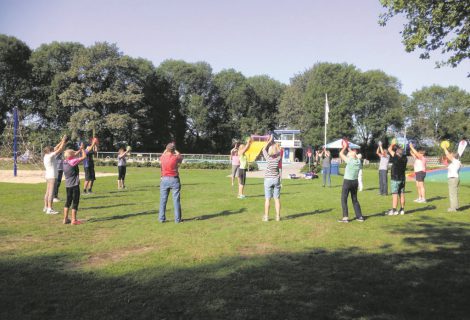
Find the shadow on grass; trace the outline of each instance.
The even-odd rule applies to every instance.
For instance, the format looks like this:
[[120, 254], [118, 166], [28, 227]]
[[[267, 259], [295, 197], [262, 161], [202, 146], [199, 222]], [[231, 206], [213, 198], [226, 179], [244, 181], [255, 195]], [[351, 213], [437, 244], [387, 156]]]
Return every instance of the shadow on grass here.
[[104, 209], [117, 207], [128, 206], [132, 206], [138, 204], [136, 203], [122, 203], [118, 204], [108, 205], [98, 206], [86, 207], [82, 207], [79, 209], [84, 211], [87, 210], [93, 210]]
[[419, 212], [428, 211], [436, 209], [436, 206], [432, 205], [427, 205], [427, 206], [414, 209], [410, 210], [407, 210], [406, 213], [409, 214]]
[[246, 211], [246, 208], [241, 208], [237, 210], [226, 210], [219, 212], [211, 214], [208, 214], [190, 218], [184, 218], [185, 223], [186, 222], [188, 221], [201, 220], [206, 220], [219, 217], [232, 215], [242, 213]]
[[131, 218], [144, 215], [156, 214], [159, 212], [156, 210], [147, 210], [149, 211], [144, 211], [135, 213], [131, 213], [127, 214], [110, 216], [110, 217], [95, 218], [91, 218], [87, 221], [90, 222], [100, 222], [113, 220], [117, 220]]
[[469, 319], [470, 274], [467, 269], [470, 262], [470, 224], [445, 223], [440, 219], [424, 219], [416, 224], [387, 231], [404, 236], [404, 243], [417, 250], [393, 251], [394, 246], [385, 244], [379, 253], [352, 248], [333, 251], [319, 247], [312, 247], [301, 253], [275, 253], [259, 252], [259, 248], [246, 248], [239, 256], [201, 263], [187, 267], [176, 267], [148, 264], [144, 267], [122, 267], [122, 263], [111, 267], [119, 272], [103, 273], [70, 268], [74, 262], [83, 260], [83, 256], [59, 255], [17, 257], [9, 256], [0, 258], [0, 273], [5, 276], [0, 278], [0, 318], [5, 319], [222, 319]]
[[334, 209], [330, 208], [329, 209], [325, 209], [317, 210], [309, 212], [305, 212], [301, 213], [293, 214], [285, 217], [286, 220], [299, 218], [302, 217], [312, 215], [325, 213], [330, 212]]
[[[94, 196], [86, 195], [82, 194], [81, 197], [82, 201], [84, 199], [96, 200], [94, 199], [100, 199], [111, 198], [122, 197], [125, 195], [120, 195], [104, 196]], [[113, 193], [111, 192], [106, 192], [109, 193]], [[121, 193], [123, 192], [118, 192]]]
[[445, 199], [447, 199], [447, 197], [437, 196], [435, 197], [433, 197], [425, 200], [429, 203], [430, 202], [432, 202], [437, 201]]
[[467, 205], [459, 207], [458, 211], [463, 211], [469, 209], [470, 209], [470, 204]]
[[363, 189], [363, 191], [368, 191], [379, 190], [379, 188], [377, 187], [371, 187]]

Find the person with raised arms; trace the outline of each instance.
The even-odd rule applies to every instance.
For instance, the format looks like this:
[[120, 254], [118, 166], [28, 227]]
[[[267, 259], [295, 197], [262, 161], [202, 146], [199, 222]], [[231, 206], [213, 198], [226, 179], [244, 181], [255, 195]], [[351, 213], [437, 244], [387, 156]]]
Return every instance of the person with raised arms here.
[[442, 147], [449, 162], [448, 167], [448, 181], [449, 197], [450, 205], [447, 211], [450, 212], [455, 212], [459, 209], [458, 198], [459, 176], [459, 172], [461, 167], [461, 163], [459, 159], [459, 152], [454, 153], [450, 153], [445, 145]]
[[67, 137], [64, 135], [59, 143], [54, 147], [48, 146], [44, 148], [44, 159], [43, 159], [45, 170], [46, 187], [46, 191], [44, 197], [44, 206], [43, 211], [47, 214], [58, 214], [58, 211], [53, 210], [52, 206], [58, 177], [57, 157], [62, 153], [66, 143]]
[[[93, 156], [97, 154], [98, 151], [97, 142], [96, 138], [91, 139], [94, 141], [93, 145], [94, 147], [90, 149], [88, 147], [87, 149], [91, 150], [87, 153], [87, 157], [83, 162], [85, 174], [85, 178], [84, 187], [83, 191], [85, 195], [88, 194], [92, 194], [92, 190], [94, 183], [96, 179], [95, 171], [94, 162]], [[85, 149], [86, 147], [85, 143], [83, 141], [81, 144], [81, 148]]]
[[[395, 141], [392, 141], [388, 149], [390, 156], [390, 161], [392, 162], [391, 175], [392, 208], [392, 209], [384, 214], [389, 215], [405, 215], [405, 191], [406, 177], [405, 175], [407, 163], [407, 157], [403, 154], [403, 150], [401, 147], [397, 146]], [[399, 196], [400, 200], [401, 207], [400, 211], [397, 211], [398, 201]]]
[[358, 186], [358, 176], [360, 168], [360, 161], [357, 157], [356, 151], [350, 149], [347, 155], [343, 154], [348, 146], [348, 143], [344, 143], [339, 155], [346, 164], [342, 189], [341, 199], [343, 218], [337, 221], [345, 223], [349, 222], [348, 213], [348, 198], [350, 193], [357, 221], [362, 222], [365, 220], [362, 214], [361, 208], [359, 202], [357, 198]]
[[321, 152], [317, 151], [316, 156], [316, 160], [318, 164], [321, 160], [322, 168], [322, 181], [323, 179], [322, 187], [326, 187], [326, 183], [328, 180], [328, 187], [331, 187], [331, 156], [330, 151], [328, 151], [324, 146]]
[[[80, 198], [80, 190], [79, 169], [78, 164], [87, 158], [88, 153], [92, 151], [96, 143], [96, 139], [93, 139], [91, 145], [85, 149], [81, 145], [80, 149], [76, 151], [69, 149], [64, 152], [64, 157], [63, 166], [65, 179], [66, 191], [66, 201], [64, 207], [64, 211], [63, 224], [79, 225], [83, 223], [77, 219], [77, 215]], [[72, 207], [72, 220], [67, 219], [70, 207]], [[77, 158], [80, 153], [82, 155]]]
[[166, 206], [170, 190], [172, 191], [174, 210], [174, 215], [175, 223], [179, 223], [182, 222], [182, 213], [180, 199], [181, 185], [178, 168], [179, 164], [183, 161], [183, 157], [176, 149], [175, 143], [172, 142], [167, 145], [165, 150], [160, 158], [161, 170], [160, 194], [159, 220], [161, 223], [166, 222]]
[[130, 152], [130, 147], [127, 148], [127, 151], [125, 148], [121, 147], [118, 151], [118, 190], [121, 189], [126, 189], [124, 181], [125, 180], [126, 172], [127, 157]]
[[234, 179], [237, 177], [238, 182], [240, 183], [239, 176], [240, 160], [238, 155], [238, 151], [240, 144], [239, 142], [235, 142], [233, 147], [230, 152], [230, 159], [232, 166], [231, 178], [231, 182], [232, 188], [234, 185]]
[[247, 198], [244, 194], [244, 188], [246, 181], [246, 171], [248, 167], [248, 159], [245, 153], [249, 148], [252, 141], [251, 136], [247, 141], [246, 145], [242, 144], [239, 146], [238, 153], [240, 163], [239, 172], [239, 185], [238, 198], [241, 199]]
[[426, 203], [425, 188], [424, 182], [426, 175], [426, 164], [425, 151], [421, 148], [417, 151], [414, 147], [412, 143], [409, 144], [411, 154], [414, 159], [414, 170], [417, 190], [418, 194], [418, 198], [414, 200], [414, 202], [421, 203]]
[[388, 166], [390, 158], [390, 157], [387, 152], [387, 151], [382, 148], [382, 144], [383, 143], [379, 142], [379, 146], [377, 149], [376, 153], [380, 160], [379, 167], [379, 193], [384, 196], [388, 195]]
[[273, 142], [273, 137], [271, 134], [266, 144], [262, 150], [263, 155], [267, 162], [267, 164], [264, 179], [265, 203], [263, 221], [266, 222], [269, 220], [269, 216], [270, 202], [271, 198], [274, 198], [275, 207], [276, 215], [276, 221], [280, 221], [280, 213], [281, 207], [280, 198], [281, 184], [279, 163], [282, 159], [281, 160], [280, 150], [279, 146]]

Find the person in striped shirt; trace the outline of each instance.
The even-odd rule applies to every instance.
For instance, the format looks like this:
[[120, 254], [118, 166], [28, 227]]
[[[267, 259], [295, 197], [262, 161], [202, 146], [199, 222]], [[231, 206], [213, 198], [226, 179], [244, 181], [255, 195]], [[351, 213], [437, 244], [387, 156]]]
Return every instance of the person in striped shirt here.
[[281, 160], [280, 149], [278, 145], [273, 142], [273, 136], [271, 135], [262, 150], [263, 155], [267, 162], [267, 167], [265, 173], [264, 181], [265, 199], [265, 209], [263, 219], [266, 222], [270, 219], [268, 218], [270, 206], [270, 199], [274, 198], [275, 207], [276, 213], [276, 221], [280, 221], [280, 211], [281, 207], [280, 198], [281, 183], [280, 178], [279, 163]]

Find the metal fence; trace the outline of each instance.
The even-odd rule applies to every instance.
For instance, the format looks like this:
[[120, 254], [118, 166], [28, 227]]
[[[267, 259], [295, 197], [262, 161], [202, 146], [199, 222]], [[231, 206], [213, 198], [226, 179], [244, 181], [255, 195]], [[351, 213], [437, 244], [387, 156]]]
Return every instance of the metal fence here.
[[[183, 158], [183, 162], [188, 163], [202, 162], [223, 163], [230, 163], [230, 155], [199, 154], [182, 154]], [[158, 162], [160, 157], [161, 157], [162, 153], [133, 152], [131, 152], [127, 159], [128, 162]], [[96, 158], [103, 161], [110, 161], [117, 160], [117, 152], [98, 152]]]

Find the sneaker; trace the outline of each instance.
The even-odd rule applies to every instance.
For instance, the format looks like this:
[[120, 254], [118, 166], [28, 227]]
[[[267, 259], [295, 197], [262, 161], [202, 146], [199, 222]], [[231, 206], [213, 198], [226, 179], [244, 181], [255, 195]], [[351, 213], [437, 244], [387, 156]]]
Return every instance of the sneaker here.
[[71, 220], [67, 218], [66, 220], [63, 220], [63, 224], [70, 224], [71, 222]]
[[404, 209], [400, 209], [399, 213], [400, 215], [404, 215], [405, 213]]
[[281, 219], [281, 217], [280, 216], [276, 216], [276, 220], [278, 223]]
[[364, 222], [365, 221], [364, 217], [360, 217], [355, 219], [357, 220], [356, 221], [360, 222]]
[[346, 218], [343, 218], [337, 221], [343, 223], [348, 223], [349, 222], [348, 218], [344, 217]]
[[45, 207], [43, 209], [44, 214], [46, 211], [47, 213], [47, 209], [49, 208]]
[[394, 215], [395, 215], [397, 211], [393, 209], [391, 209], [384, 214], [386, 215], [391, 215], [389, 216]]
[[264, 222], [268, 222], [269, 220], [267, 216], [263, 216], [262, 221]]
[[448, 208], [447, 211], [448, 212], [457, 212], [457, 209], [452, 208]]
[[75, 220], [71, 222], [71, 225], [79, 225], [83, 223], [79, 220]]
[[415, 201], [413, 202], [420, 203], [421, 199], [422, 198], [418, 198], [412, 201]]
[[418, 201], [418, 203], [427, 203], [426, 199], [420, 199], [422, 200]]
[[244, 195], [240, 195], [239, 194], [238, 199], [243, 199], [247, 197]]
[[46, 214], [53, 215], [58, 214], [59, 212], [54, 210], [50, 208], [48, 208], [46, 212]]
[[53, 201], [54, 203], [62, 201], [58, 198], [54, 198]]

